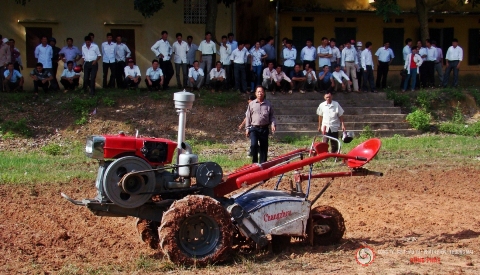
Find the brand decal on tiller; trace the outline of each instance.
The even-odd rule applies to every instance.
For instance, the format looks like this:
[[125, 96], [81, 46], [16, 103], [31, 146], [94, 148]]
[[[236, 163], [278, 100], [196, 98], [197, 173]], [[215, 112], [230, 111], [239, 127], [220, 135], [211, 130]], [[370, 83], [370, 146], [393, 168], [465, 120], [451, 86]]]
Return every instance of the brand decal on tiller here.
[[272, 215], [266, 214], [264, 216], [264, 221], [267, 222], [281, 219], [291, 215], [292, 214], [291, 211], [283, 211], [283, 210], [280, 212]]

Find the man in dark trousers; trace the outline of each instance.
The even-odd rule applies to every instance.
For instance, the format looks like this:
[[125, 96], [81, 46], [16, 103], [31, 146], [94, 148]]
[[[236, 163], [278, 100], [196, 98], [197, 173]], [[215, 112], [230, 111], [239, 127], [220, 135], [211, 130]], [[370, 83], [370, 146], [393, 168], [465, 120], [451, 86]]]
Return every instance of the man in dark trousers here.
[[155, 54], [158, 58], [164, 77], [163, 89], [168, 91], [168, 86], [170, 81], [174, 74], [173, 67], [171, 60], [170, 61], [173, 50], [168, 40], [168, 31], [161, 31], [162, 38], [153, 45], [151, 49]]
[[[251, 101], [248, 106], [246, 114], [246, 136], [250, 137], [251, 145], [250, 147], [252, 155], [252, 163], [263, 163], [267, 161], [269, 126], [271, 129], [273, 134], [276, 130], [276, 124], [273, 109], [271, 103], [265, 99], [265, 92], [263, 86], [257, 86], [255, 89], [256, 100]], [[260, 159], [258, 158], [258, 154], [260, 154]]]
[[[337, 101], [333, 101], [333, 97], [331, 93], [324, 94], [325, 101], [321, 103], [317, 109], [317, 114], [319, 118], [318, 123], [318, 131], [324, 135], [338, 139], [339, 137], [339, 132], [340, 128], [344, 133], [346, 131], [344, 123], [343, 116], [344, 111]], [[336, 141], [330, 140], [331, 148], [331, 153], [336, 153], [338, 150], [338, 144]]]

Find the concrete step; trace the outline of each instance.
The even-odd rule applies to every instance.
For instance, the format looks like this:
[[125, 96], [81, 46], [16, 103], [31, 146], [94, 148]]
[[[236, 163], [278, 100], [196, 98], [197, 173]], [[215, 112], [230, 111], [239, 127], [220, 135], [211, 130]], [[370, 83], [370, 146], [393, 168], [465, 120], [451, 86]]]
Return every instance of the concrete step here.
[[[411, 126], [406, 122], [365, 122], [345, 122], [345, 126], [348, 131], [355, 130], [363, 130], [365, 126], [369, 126], [372, 131], [380, 130], [393, 129], [407, 129]], [[311, 123], [277, 123], [277, 129], [283, 131], [315, 131], [318, 127], [318, 123], [313, 122]]]
[[[355, 115], [376, 114], [401, 114], [401, 107], [349, 107], [344, 109], [344, 115]], [[296, 106], [292, 107], [279, 108], [275, 109], [275, 115], [307, 115], [316, 114], [316, 107], [299, 107]]]
[[[392, 100], [388, 100], [356, 99], [351, 98], [347, 99], [338, 100], [338, 102], [342, 107], [342, 108], [346, 109], [350, 107], [394, 107], [394, 104]], [[281, 100], [276, 99], [274, 100], [270, 100], [275, 110], [279, 108], [290, 107], [313, 107], [317, 108], [324, 100], [310, 99], [303, 99]]]
[[[363, 114], [359, 115], [343, 115], [345, 122], [360, 122], [364, 121], [375, 122], [405, 122], [406, 114], [371, 114], [369, 115]], [[306, 123], [313, 122], [318, 123], [318, 116], [314, 114], [306, 115], [276, 115], [275, 116], [277, 123]]]
[[[412, 136], [421, 134], [421, 132], [417, 130], [411, 129], [384, 129], [378, 130], [373, 131], [376, 137], [391, 137], [397, 134], [403, 136]], [[274, 133], [274, 138], [280, 140], [287, 137], [294, 137], [298, 138], [303, 137], [313, 137], [320, 134], [318, 131], [300, 131], [296, 130], [294, 131], [278, 131]], [[351, 130], [357, 138], [363, 130]]]
[[[284, 94], [277, 92], [273, 95], [267, 92], [266, 97], [267, 99], [273, 101], [278, 99], [283, 100], [304, 100], [306, 99], [324, 101], [324, 94], [320, 93], [308, 92], [304, 94], [301, 94], [297, 92], [292, 94]], [[341, 92], [333, 94], [333, 100], [340, 101], [346, 99], [356, 99], [377, 100], [387, 100], [386, 93], [382, 92], [376, 93], [343, 93]]]

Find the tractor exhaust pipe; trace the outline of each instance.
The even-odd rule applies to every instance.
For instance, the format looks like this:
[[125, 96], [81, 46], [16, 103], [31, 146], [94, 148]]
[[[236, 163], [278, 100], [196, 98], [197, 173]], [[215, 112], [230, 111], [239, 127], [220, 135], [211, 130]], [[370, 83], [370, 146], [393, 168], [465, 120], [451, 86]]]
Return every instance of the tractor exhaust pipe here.
[[179, 116], [178, 134], [177, 141], [177, 165], [179, 162], [179, 157], [182, 152], [182, 144], [185, 140], [186, 113], [187, 110], [193, 108], [193, 103], [195, 99], [195, 95], [191, 93], [185, 91], [174, 93], [174, 101], [176, 110]]

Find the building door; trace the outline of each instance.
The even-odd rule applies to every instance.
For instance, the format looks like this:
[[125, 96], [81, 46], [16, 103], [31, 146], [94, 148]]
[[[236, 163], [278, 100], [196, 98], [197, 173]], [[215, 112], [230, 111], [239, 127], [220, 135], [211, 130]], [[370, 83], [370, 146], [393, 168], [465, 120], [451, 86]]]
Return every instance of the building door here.
[[122, 35], [122, 41], [127, 45], [131, 52], [131, 58], [133, 58], [137, 65], [137, 62], [135, 52], [135, 30], [133, 29], [111, 29], [111, 33], [113, 34], [114, 38], [114, 40], [117, 35]]
[[[480, 48], [479, 44], [480, 38], [480, 29], [469, 29], [468, 44], [469, 48], [468, 55], [468, 65], [479, 65], [480, 63]], [[465, 55], [464, 58], [465, 60]]]
[[37, 61], [35, 57], [35, 50], [38, 45], [41, 44], [41, 37], [46, 36], [49, 40], [52, 36], [52, 28], [38, 27], [27, 27], [25, 28], [26, 36], [26, 51], [27, 67], [30, 68], [35, 68]]
[[301, 51], [306, 45], [306, 39], [310, 39], [314, 40], [314, 27], [292, 27], [292, 36], [293, 44], [295, 47], [297, 51], [297, 56], [296, 63], [300, 64], [301, 63], [300, 59], [300, 55]]
[[[337, 48], [340, 44], [344, 44], [347, 41], [351, 41], [353, 38], [356, 42], [356, 28], [348, 27], [336, 27], [335, 30], [335, 36]], [[357, 45], [353, 45], [354, 47]]]
[[[431, 28], [433, 29], [429, 29], [429, 33], [430, 39], [436, 41], [437, 43], [437, 47], [441, 47], [441, 48], [443, 52], [443, 57], [444, 59], [445, 57], [446, 52], [451, 45], [452, 41], [454, 37], [454, 28]], [[446, 63], [445, 59], [444, 60], [444, 64]]]
[[403, 58], [404, 36], [404, 28], [384, 28], [383, 33], [383, 41], [385, 42], [389, 42], [390, 46], [394, 53], [395, 58], [393, 59], [392, 64], [393, 65], [403, 65], [404, 63]]

